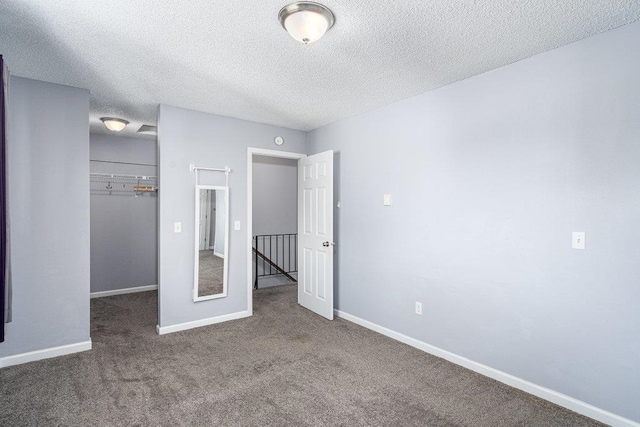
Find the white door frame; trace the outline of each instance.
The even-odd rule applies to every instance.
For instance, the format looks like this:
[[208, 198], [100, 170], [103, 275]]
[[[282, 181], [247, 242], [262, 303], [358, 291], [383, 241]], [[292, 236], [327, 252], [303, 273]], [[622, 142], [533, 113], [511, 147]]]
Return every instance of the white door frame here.
[[252, 237], [253, 232], [252, 228], [253, 212], [252, 202], [253, 190], [252, 172], [254, 155], [279, 158], [292, 159], [298, 159], [308, 157], [305, 154], [249, 147], [247, 149], [247, 218], [246, 222], [247, 236], [247, 308], [249, 315], [253, 315], [253, 292]]

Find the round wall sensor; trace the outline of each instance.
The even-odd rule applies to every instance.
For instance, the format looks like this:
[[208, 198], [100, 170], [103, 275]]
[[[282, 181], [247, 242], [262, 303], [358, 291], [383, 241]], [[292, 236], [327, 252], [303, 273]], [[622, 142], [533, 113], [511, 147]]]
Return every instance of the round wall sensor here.
[[274, 139], [275, 144], [279, 146], [283, 145], [284, 141], [285, 140], [281, 137], [279, 136]]

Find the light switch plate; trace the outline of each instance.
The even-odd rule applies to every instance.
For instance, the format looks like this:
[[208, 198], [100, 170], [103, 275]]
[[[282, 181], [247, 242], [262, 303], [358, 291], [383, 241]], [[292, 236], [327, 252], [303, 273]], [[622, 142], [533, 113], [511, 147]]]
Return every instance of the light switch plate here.
[[391, 194], [385, 194], [383, 197], [383, 205], [386, 206], [391, 206], [392, 202], [392, 199]]
[[239, 220], [235, 220], [237, 221], [234, 221], [234, 229], [235, 231], [239, 231], [241, 228], [241, 224]]
[[181, 233], [181, 222], [174, 222], [174, 233]]
[[585, 232], [573, 232], [572, 235], [572, 247], [573, 249], [577, 249], [584, 250], [585, 248]]

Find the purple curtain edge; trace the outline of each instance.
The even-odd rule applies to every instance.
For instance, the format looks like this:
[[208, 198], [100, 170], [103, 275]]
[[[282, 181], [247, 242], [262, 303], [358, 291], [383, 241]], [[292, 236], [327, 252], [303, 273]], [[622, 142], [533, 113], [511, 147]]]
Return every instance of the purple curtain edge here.
[[2, 83], [2, 90], [0, 90], [0, 319], [2, 319], [2, 328], [0, 328], [0, 342], [4, 342], [5, 336], [5, 304], [7, 272], [7, 250], [6, 209], [7, 206], [6, 201], [6, 122], [5, 99], [6, 95], [4, 58], [0, 54], [0, 80]]

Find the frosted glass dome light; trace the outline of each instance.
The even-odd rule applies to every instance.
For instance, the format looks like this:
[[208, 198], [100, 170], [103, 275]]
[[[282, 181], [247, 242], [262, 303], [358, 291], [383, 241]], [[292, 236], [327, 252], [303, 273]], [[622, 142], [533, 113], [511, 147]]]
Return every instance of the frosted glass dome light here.
[[106, 127], [110, 130], [115, 132], [119, 132], [123, 130], [129, 122], [123, 119], [108, 117], [103, 117], [101, 119]]
[[311, 2], [296, 2], [283, 7], [278, 14], [279, 19], [282, 25], [293, 38], [304, 44], [312, 43], [321, 38], [334, 24], [335, 18], [332, 12], [327, 8], [319, 3]]

